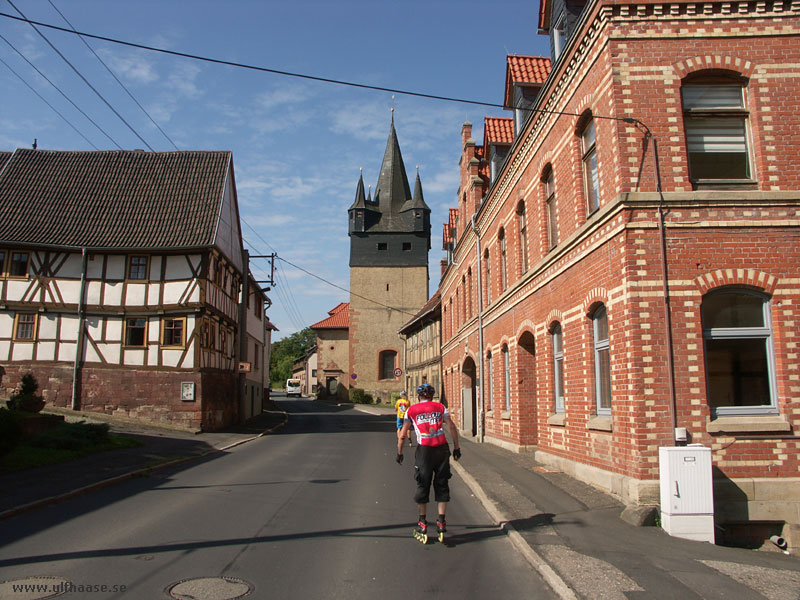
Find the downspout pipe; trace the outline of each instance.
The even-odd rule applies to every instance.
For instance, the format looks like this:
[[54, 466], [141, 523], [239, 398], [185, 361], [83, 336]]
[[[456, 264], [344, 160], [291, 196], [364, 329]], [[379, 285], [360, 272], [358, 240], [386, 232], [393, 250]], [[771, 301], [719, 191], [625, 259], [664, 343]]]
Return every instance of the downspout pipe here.
[[646, 132], [646, 140], [652, 138], [655, 167], [656, 187], [659, 198], [657, 214], [660, 248], [660, 258], [662, 277], [663, 309], [664, 317], [664, 331], [666, 343], [668, 378], [668, 384], [670, 400], [669, 407], [673, 434], [671, 443], [676, 446], [676, 430], [678, 426], [674, 360], [673, 335], [668, 276], [667, 245], [664, 212], [664, 198], [661, 180], [657, 142], [656, 138], [645, 124], [640, 121], [633, 119], [632, 121], [642, 126]]
[[482, 316], [483, 309], [482, 296], [482, 279], [481, 256], [480, 240], [479, 231], [476, 224], [475, 213], [471, 218], [471, 224], [476, 239], [477, 279], [478, 295], [477, 293], [478, 307], [478, 335], [479, 373], [478, 377], [479, 383], [479, 409], [478, 432], [478, 442], [483, 444], [485, 436], [484, 385], [484, 355], [483, 323]]
[[80, 293], [78, 305], [78, 328], [76, 348], [76, 353], [73, 368], [73, 378], [72, 387], [71, 410], [77, 410], [80, 408], [79, 395], [78, 391], [79, 385], [80, 369], [84, 343], [85, 331], [85, 307], [86, 277], [88, 254], [86, 247], [82, 247], [81, 272], [81, 280]]

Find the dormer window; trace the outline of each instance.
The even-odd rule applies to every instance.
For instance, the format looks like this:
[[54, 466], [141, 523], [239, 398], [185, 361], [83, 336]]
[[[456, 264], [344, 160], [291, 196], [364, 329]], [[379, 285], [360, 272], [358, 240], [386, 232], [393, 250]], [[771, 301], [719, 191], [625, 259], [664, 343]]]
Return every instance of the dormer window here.
[[504, 146], [490, 145], [490, 174], [491, 182], [494, 183], [507, 156], [509, 148]]
[[528, 86], [514, 85], [514, 131], [515, 137], [520, 134], [530, 113], [530, 109], [534, 106], [536, 98], [538, 94], [539, 88], [534, 86]]

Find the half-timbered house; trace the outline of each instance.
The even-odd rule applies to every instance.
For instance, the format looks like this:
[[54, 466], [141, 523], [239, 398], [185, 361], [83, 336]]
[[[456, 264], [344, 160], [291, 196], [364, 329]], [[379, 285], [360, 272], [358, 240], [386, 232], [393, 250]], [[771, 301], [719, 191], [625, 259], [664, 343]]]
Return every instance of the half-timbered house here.
[[237, 370], [241, 351], [241, 290], [247, 268], [242, 245], [232, 155], [229, 151], [146, 152], [140, 151], [56, 151], [22, 149], [0, 155], [0, 398], [7, 398], [23, 374], [33, 372], [49, 405], [95, 411], [195, 429], [213, 430], [238, 420]]

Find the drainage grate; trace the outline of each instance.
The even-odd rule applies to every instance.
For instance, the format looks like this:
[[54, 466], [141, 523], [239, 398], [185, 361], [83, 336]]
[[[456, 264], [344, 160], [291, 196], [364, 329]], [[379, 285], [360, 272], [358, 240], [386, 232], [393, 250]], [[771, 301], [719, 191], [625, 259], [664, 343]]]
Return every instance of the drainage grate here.
[[169, 597], [178, 600], [233, 600], [247, 596], [255, 589], [253, 585], [240, 579], [228, 577], [207, 577], [186, 579], [170, 585], [165, 590]]

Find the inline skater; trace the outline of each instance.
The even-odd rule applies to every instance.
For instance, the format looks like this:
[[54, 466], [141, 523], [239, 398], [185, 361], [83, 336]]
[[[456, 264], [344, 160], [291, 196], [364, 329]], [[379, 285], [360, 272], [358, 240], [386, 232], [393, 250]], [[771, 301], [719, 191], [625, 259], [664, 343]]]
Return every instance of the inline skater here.
[[[400, 397], [395, 404], [395, 408], [397, 416], [397, 435], [399, 441], [400, 435], [403, 425], [405, 414], [410, 405], [408, 398], [407, 392], [403, 391], [400, 395]], [[408, 438], [409, 446], [413, 446], [412, 440], [409, 433]]]
[[419, 522], [414, 531], [414, 537], [423, 543], [427, 543], [427, 505], [429, 501], [431, 484], [433, 484], [434, 498], [438, 506], [437, 533], [438, 541], [443, 542], [446, 529], [446, 511], [450, 496], [448, 480], [451, 476], [449, 458], [451, 453], [443, 427], [446, 423], [450, 432], [454, 449], [451, 456], [457, 461], [461, 456], [457, 429], [447, 409], [442, 403], [433, 401], [434, 389], [430, 384], [422, 384], [417, 389], [418, 402], [406, 411], [403, 426], [398, 437], [397, 456], [396, 461], [401, 465], [403, 461], [403, 441], [413, 424], [417, 437], [417, 448], [415, 454], [415, 477], [417, 487], [414, 499], [418, 506]]

